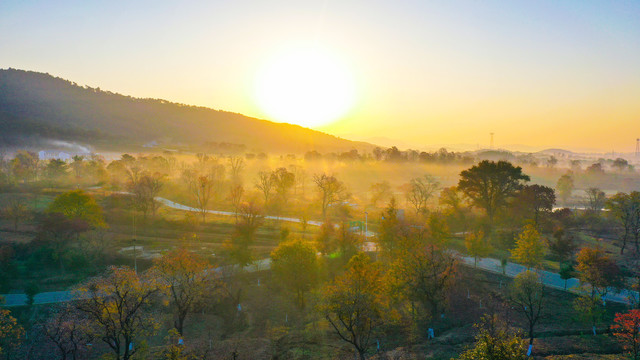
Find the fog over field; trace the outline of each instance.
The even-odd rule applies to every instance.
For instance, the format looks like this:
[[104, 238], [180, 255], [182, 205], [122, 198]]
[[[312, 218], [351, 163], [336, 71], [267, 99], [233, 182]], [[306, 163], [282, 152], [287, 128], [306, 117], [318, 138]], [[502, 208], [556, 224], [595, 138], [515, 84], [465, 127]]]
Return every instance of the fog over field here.
[[0, 344], [0, 359], [229, 360], [429, 359], [448, 360], [640, 360], [640, 41], [639, 2], [394, 2], [194, 1], [84, 2], [44, 1], [0, 1]]

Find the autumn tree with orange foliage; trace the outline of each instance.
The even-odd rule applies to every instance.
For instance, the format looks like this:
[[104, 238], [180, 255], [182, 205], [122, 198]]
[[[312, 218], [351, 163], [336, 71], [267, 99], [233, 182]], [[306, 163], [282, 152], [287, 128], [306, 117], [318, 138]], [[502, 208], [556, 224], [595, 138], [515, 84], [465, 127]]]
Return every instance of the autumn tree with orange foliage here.
[[614, 319], [615, 323], [612, 327], [614, 336], [621, 342], [625, 350], [629, 352], [634, 360], [640, 360], [640, 309], [633, 309], [625, 313], [617, 313]]
[[197, 254], [190, 252], [185, 249], [180, 248], [174, 250], [155, 260], [152, 271], [163, 285], [167, 287], [170, 299], [170, 303], [174, 313], [174, 326], [181, 335], [183, 334], [184, 325], [187, 315], [195, 309], [215, 286], [215, 281], [213, 275], [213, 271], [207, 271], [210, 267], [208, 262]]
[[16, 347], [17, 349], [25, 335], [24, 329], [18, 324], [16, 318], [12, 317], [10, 311], [5, 309], [0, 309], [0, 355], [6, 356], [7, 359], [11, 358], [11, 354]]
[[129, 360], [141, 347], [147, 338], [154, 335], [158, 329], [158, 325], [149, 312], [155, 296], [162, 290], [162, 285], [157, 282], [155, 278], [146, 274], [140, 276], [133, 270], [127, 267], [111, 267], [106, 274], [92, 279], [79, 287], [75, 293], [80, 300], [76, 304], [77, 309], [85, 313], [88, 318], [93, 334], [99, 338], [111, 348], [116, 360]]
[[577, 264], [578, 277], [583, 285], [589, 285], [590, 289], [589, 294], [578, 298], [574, 300], [574, 306], [582, 315], [585, 320], [589, 320], [595, 329], [597, 323], [602, 317], [603, 312], [602, 307], [602, 299], [608, 292], [610, 287], [616, 287], [623, 284], [623, 279], [619, 268], [613, 259], [608, 256], [603, 249], [599, 248], [585, 247], [577, 254]]

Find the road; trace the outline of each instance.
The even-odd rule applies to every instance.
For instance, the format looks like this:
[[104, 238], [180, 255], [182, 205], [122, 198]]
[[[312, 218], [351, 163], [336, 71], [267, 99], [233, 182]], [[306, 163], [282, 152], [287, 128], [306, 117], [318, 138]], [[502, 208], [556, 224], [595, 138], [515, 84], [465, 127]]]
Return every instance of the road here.
[[[542, 270], [537, 272], [541, 275], [544, 285], [552, 288], [577, 294], [585, 293], [587, 291], [581, 285], [580, 280], [573, 278], [567, 280], [565, 289], [565, 281], [561, 278], [559, 274]], [[491, 258], [479, 258], [477, 267], [482, 270], [506, 275], [511, 278], [515, 277], [528, 269], [524, 266], [516, 263], [509, 262], [503, 271], [500, 260]], [[616, 289], [610, 288], [607, 293], [603, 298], [607, 302], [614, 302], [618, 303], [629, 304], [631, 298], [640, 299], [637, 291], [632, 291], [623, 289], [619, 293]], [[474, 267], [474, 257], [460, 256], [460, 258], [464, 264], [470, 267]]]
[[[512, 278], [527, 270], [526, 267], [515, 263], [509, 262], [503, 272], [500, 260], [492, 258], [479, 258], [477, 264], [477, 269], [505, 275]], [[540, 271], [544, 285], [552, 288], [577, 294], [585, 291], [580, 285], [580, 281], [575, 278], [568, 279], [565, 287], [565, 281], [561, 278], [559, 274], [547, 271]], [[70, 291], [56, 291], [54, 292], [46, 292], [38, 294], [34, 297], [34, 304], [46, 304], [71, 301], [74, 297]], [[625, 290], [618, 292], [614, 289], [610, 289], [604, 300], [610, 302], [629, 304], [631, 298], [640, 299], [639, 293], [635, 291]], [[4, 307], [21, 306], [26, 305], [27, 296], [24, 294], [7, 294], [2, 295], [5, 299]], [[244, 268], [248, 272], [268, 270], [271, 263], [271, 259], [261, 259]], [[198, 209], [174, 202], [165, 198], [157, 197], [157, 201], [171, 208], [188, 211], [199, 211]], [[264, 218], [290, 222], [300, 223], [302, 220], [295, 218], [267, 216]], [[471, 257], [461, 255], [460, 258], [463, 264], [474, 268], [475, 259]], [[235, 213], [231, 212], [211, 210], [207, 210], [207, 213], [226, 216], [235, 216]], [[323, 223], [319, 221], [308, 221], [309, 225], [319, 226]], [[224, 272], [225, 268], [217, 268], [213, 271]], [[367, 237], [375, 236], [375, 233], [368, 231]]]

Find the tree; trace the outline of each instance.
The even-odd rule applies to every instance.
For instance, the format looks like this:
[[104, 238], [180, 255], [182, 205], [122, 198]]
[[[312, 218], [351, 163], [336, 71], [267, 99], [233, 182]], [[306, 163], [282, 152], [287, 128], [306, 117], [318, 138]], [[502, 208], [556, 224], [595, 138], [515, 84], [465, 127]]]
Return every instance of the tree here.
[[621, 342], [625, 350], [631, 354], [631, 358], [635, 360], [640, 360], [640, 309], [633, 309], [625, 313], [617, 313], [614, 320], [615, 323], [612, 328], [614, 336]]
[[10, 164], [12, 173], [16, 178], [26, 182], [37, 179], [37, 172], [38, 168], [39, 158], [37, 153], [24, 151], [21, 150], [16, 153]]
[[530, 216], [536, 226], [538, 226], [541, 214], [550, 215], [556, 200], [554, 190], [548, 187], [535, 184], [531, 185], [524, 185], [519, 191], [517, 195], [516, 202], [519, 207], [525, 210], [528, 218]]
[[[72, 159], [71, 167], [73, 171], [76, 178], [77, 179], [81, 178], [83, 171], [84, 165], [83, 160], [84, 162], [84, 156], [78, 155], [74, 155]], [[135, 159], [129, 155], [125, 154], [126, 155], [130, 157], [135, 161]], [[125, 157], [123, 154], [122, 158], [124, 159]]]
[[239, 156], [230, 156], [228, 159], [230, 171], [231, 175], [232, 183], [237, 184], [241, 184], [241, 173], [245, 166], [245, 163], [243, 158]]
[[210, 175], [198, 175], [192, 172], [188, 172], [186, 176], [188, 180], [189, 188], [196, 201], [196, 206], [202, 216], [202, 220], [204, 223], [206, 219], [207, 207], [208, 203], [214, 195], [215, 179]]
[[173, 250], [160, 258], [154, 260], [153, 272], [161, 283], [168, 288], [170, 303], [174, 313], [174, 326], [178, 332], [182, 335], [185, 321], [189, 313], [194, 311], [198, 305], [202, 303], [208, 290], [214, 286], [212, 277], [211, 276], [212, 272], [207, 271], [210, 267], [207, 261], [198, 255], [190, 252], [182, 248]]
[[31, 214], [25, 203], [17, 199], [12, 199], [9, 203], [3, 210], [3, 214], [6, 218], [10, 219], [13, 223], [14, 231], [17, 231], [18, 229], [19, 222], [28, 220]]
[[365, 253], [359, 253], [350, 260], [346, 272], [334, 279], [332, 283], [325, 287], [323, 291], [323, 302], [320, 309], [331, 326], [340, 339], [352, 345], [358, 353], [361, 360], [365, 360], [367, 352], [371, 345], [373, 336], [376, 330], [383, 322], [388, 302], [384, 296], [385, 290], [383, 282], [382, 270], [379, 264], [373, 262]]
[[79, 219], [71, 220], [59, 212], [45, 213], [38, 222], [36, 240], [51, 247], [54, 259], [58, 261], [62, 271], [64, 268], [63, 255], [75, 235], [76, 239], [82, 232], [89, 230], [89, 225], [85, 220]]
[[522, 173], [522, 167], [514, 167], [511, 163], [504, 161], [495, 162], [484, 160], [477, 165], [461, 172], [458, 187], [475, 205], [484, 209], [489, 217], [490, 223], [493, 223], [494, 216], [496, 212], [506, 205], [508, 199], [512, 197], [522, 186], [522, 182], [529, 181], [530, 177]]
[[610, 210], [610, 215], [613, 216], [621, 227], [620, 236], [622, 244], [621, 249], [621, 255], [624, 254], [628, 239], [633, 238], [635, 243], [636, 251], [640, 251], [640, 245], [638, 240], [640, 237], [640, 192], [635, 191], [628, 194], [619, 192], [607, 200], [605, 205], [606, 209]]
[[552, 241], [550, 242], [549, 247], [550, 251], [562, 262], [566, 262], [571, 260], [577, 248], [574, 238], [571, 234], [566, 235], [563, 229], [559, 229], [554, 232]]
[[47, 164], [45, 169], [45, 173], [48, 179], [53, 181], [57, 181], [67, 175], [68, 165], [63, 160], [57, 159], [51, 159]]
[[603, 168], [601, 163], [597, 162], [596, 162], [586, 168], [586, 173], [590, 175], [604, 175], [605, 172]]
[[594, 212], [599, 212], [604, 206], [606, 201], [606, 197], [605, 193], [598, 188], [590, 187], [586, 191], [588, 201], [587, 203], [588, 209]]
[[621, 285], [623, 281], [620, 270], [615, 262], [600, 248], [585, 247], [578, 253], [577, 260], [578, 264], [577, 266], [578, 276], [582, 286], [589, 286], [589, 291], [588, 295], [577, 298], [574, 302], [574, 308], [582, 315], [583, 319], [590, 321], [595, 331], [596, 324], [603, 317], [602, 299], [608, 292], [610, 287], [616, 287]]
[[595, 295], [604, 296], [608, 293], [609, 288], [619, 286], [624, 282], [619, 268], [613, 259], [608, 256], [602, 248], [584, 247], [578, 254], [577, 258], [578, 266], [577, 264], [578, 277], [583, 284], [588, 284], [591, 288], [591, 298], [595, 297]]
[[335, 248], [335, 228], [332, 222], [328, 219], [320, 225], [320, 229], [316, 237], [316, 242], [318, 250], [323, 254], [328, 254], [332, 252]]
[[271, 254], [272, 264], [272, 269], [274, 274], [286, 288], [294, 294], [295, 302], [296, 306], [300, 309], [305, 308], [305, 294], [316, 284], [318, 279], [319, 265], [315, 249], [309, 243], [302, 240], [294, 240], [281, 243]]
[[275, 184], [275, 178], [273, 177], [271, 172], [263, 171], [258, 172], [258, 179], [256, 183], [255, 182], [255, 187], [262, 192], [265, 207], [268, 207], [270, 202], [271, 197]]
[[59, 213], [63, 215], [68, 219], [72, 221], [76, 221], [80, 220], [86, 222], [86, 224], [93, 228], [98, 228], [105, 227], [106, 223], [104, 221], [102, 209], [97, 203], [93, 197], [81, 190], [72, 190], [58, 195], [50, 205], [47, 210], [48, 213]]
[[591, 325], [593, 329], [594, 335], [596, 334], [596, 327], [599, 322], [603, 319], [605, 312], [602, 306], [603, 305], [602, 298], [596, 294], [592, 296], [580, 296], [576, 298], [573, 302], [573, 308], [578, 314], [580, 318], [583, 322]]
[[42, 326], [42, 332], [46, 339], [54, 345], [60, 358], [64, 360], [69, 359], [73, 360], [85, 358], [88, 346], [93, 339], [90, 328], [88, 327], [86, 315], [71, 306], [62, 305], [64, 306], [57, 307]]
[[516, 246], [511, 253], [515, 261], [520, 263], [530, 269], [539, 265], [546, 254], [548, 249], [545, 240], [541, 238], [540, 234], [532, 224], [528, 224], [523, 229], [516, 241]]
[[439, 204], [445, 206], [445, 214], [449, 214], [453, 216], [461, 227], [463, 232], [466, 232], [467, 224], [466, 217], [468, 210], [456, 186], [453, 186], [442, 189], [439, 200]]
[[247, 266], [252, 260], [250, 247], [254, 240], [256, 232], [261, 225], [263, 218], [262, 211], [257, 205], [255, 201], [252, 199], [241, 204], [239, 208], [239, 218], [235, 226], [234, 234], [232, 236], [231, 241], [226, 243], [225, 246], [232, 260], [237, 264], [241, 266]]
[[242, 198], [244, 193], [244, 189], [243, 186], [238, 184], [239, 185], [232, 186], [230, 192], [229, 199], [232, 205], [236, 220], [237, 222], [238, 217], [238, 213], [240, 205], [242, 202]]
[[338, 251], [345, 261], [349, 260], [352, 256], [358, 252], [359, 246], [361, 242], [361, 238], [349, 229], [346, 222], [343, 222], [340, 227], [336, 233], [336, 241], [335, 241]]
[[288, 198], [288, 194], [290, 190], [295, 184], [295, 176], [293, 172], [289, 172], [286, 168], [282, 167], [275, 170], [272, 174], [274, 181], [274, 187], [278, 198], [282, 204], [286, 204]]
[[612, 166], [614, 168], [618, 171], [622, 172], [623, 171], [629, 169], [629, 164], [627, 160], [620, 158], [618, 158], [613, 161]]
[[[18, 323], [16, 319], [12, 316], [10, 311], [5, 309], [0, 309], [0, 355], [5, 355], [7, 359], [10, 359], [13, 352], [20, 344], [25, 335], [25, 331]], [[3, 303], [5, 299], [1, 299]]]
[[534, 334], [534, 327], [541, 318], [543, 309], [545, 306], [545, 290], [539, 275], [528, 270], [517, 275], [509, 289], [509, 298], [511, 303], [514, 307], [514, 310], [522, 314], [526, 317], [528, 322], [529, 344], [533, 344]]
[[144, 342], [146, 338], [155, 334], [158, 325], [149, 312], [154, 297], [160, 290], [160, 285], [153, 277], [145, 276], [138, 276], [132, 269], [125, 267], [110, 267], [106, 274], [92, 279], [76, 289], [79, 300], [76, 305], [77, 309], [85, 313], [94, 334], [111, 348], [116, 360], [129, 360], [138, 350], [140, 346], [135, 346], [133, 342]]
[[399, 239], [402, 225], [398, 217], [398, 211], [395, 198], [393, 196], [390, 200], [388, 205], [385, 209], [382, 214], [379, 237], [379, 243], [383, 251], [390, 255], [392, 255], [399, 247]]
[[478, 259], [487, 256], [491, 252], [491, 248], [484, 238], [484, 233], [480, 230], [481, 231], [467, 233], [465, 237], [465, 246], [469, 255], [471, 255], [474, 259], [474, 266], [477, 267], [477, 263]]
[[500, 320], [495, 316], [484, 316], [482, 325], [476, 325], [479, 331], [475, 338], [476, 342], [473, 348], [466, 350], [457, 360], [526, 360], [526, 344], [519, 334], [510, 330], [504, 322]]
[[391, 277], [397, 294], [401, 294], [413, 303], [419, 304], [421, 310], [432, 319], [437, 319], [441, 311], [445, 309], [447, 291], [452, 286], [455, 276], [457, 262], [451, 254], [437, 246], [417, 244], [400, 255], [391, 267]]
[[413, 206], [416, 213], [418, 214], [426, 212], [426, 207], [428, 201], [438, 188], [440, 184], [431, 175], [425, 175], [421, 177], [411, 179], [407, 186], [405, 195], [409, 203]]
[[567, 290], [567, 280], [571, 279], [574, 275], [575, 270], [572, 263], [570, 262], [564, 262], [560, 264], [559, 274], [561, 279], [564, 280], [564, 290]]
[[381, 201], [387, 201], [393, 194], [390, 183], [387, 181], [383, 181], [381, 182], [372, 184], [370, 188], [371, 198], [370, 197], [371, 204], [375, 207]]
[[560, 199], [562, 200], [563, 205], [566, 205], [572, 194], [574, 188], [574, 184], [573, 173], [569, 172], [561, 176], [558, 180], [556, 186], [556, 190]]
[[154, 218], [157, 210], [157, 203], [155, 199], [163, 187], [163, 175], [158, 173], [152, 175], [145, 173], [140, 176], [136, 177], [133, 181], [133, 177], [129, 184], [129, 189], [133, 194], [134, 198], [134, 202], [138, 210], [141, 210], [146, 218], [148, 212], [150, 212]]
[[332, 175], [321, 174], [321, 175], [315, 174], [313, 180], [316, 185], [320, 196], [323, 219], [327, 217], [327, 211], [328, 207], [344, 201], [349, 197], [345, 185]]

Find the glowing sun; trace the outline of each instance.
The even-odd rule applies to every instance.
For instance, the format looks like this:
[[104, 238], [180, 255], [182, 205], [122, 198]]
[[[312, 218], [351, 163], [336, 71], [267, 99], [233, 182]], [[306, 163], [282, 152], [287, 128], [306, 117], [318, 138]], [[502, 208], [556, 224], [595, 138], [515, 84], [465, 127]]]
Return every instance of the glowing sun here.
[[314, 48], [312, 49], [301, 49], [280, 54], [266, 63], [264, 67], [260, 70], [256, 79], [256, 99], [259, 106], [268, 116], [277, 121], [290, 123], [308, 127], [315, 127], [333, 122], [346, 114], [354, 104], [355, 96], [355, 82], [352, 74], [341, 60], [327, 52]]

